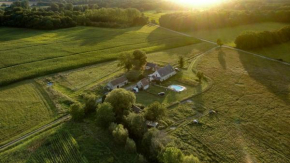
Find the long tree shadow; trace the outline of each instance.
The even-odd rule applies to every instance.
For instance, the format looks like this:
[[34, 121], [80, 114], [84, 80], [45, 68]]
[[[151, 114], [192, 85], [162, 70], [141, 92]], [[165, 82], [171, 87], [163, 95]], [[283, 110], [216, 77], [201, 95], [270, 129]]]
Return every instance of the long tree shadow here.
[[274, 94], [278, 97], [285, 102], [286, 105], [290, 105], [290, 66], [284, 65], [280, 63], [268, 60], [253, 56], [249, 54], [238, 52], [239, 54], [240, 60], [243, 65], [243, 66], [248, 73], [251, 78], [252, 78], [263, 85], [266, 86], [269, 91]]
[[226, 60], [225, 59], [226, 53], [223, 53], [225, 52], [221, 49], [223, 48], [219, 48], [218, 57], [219, 62], [225, 71], [226, 68], [227, 70]]

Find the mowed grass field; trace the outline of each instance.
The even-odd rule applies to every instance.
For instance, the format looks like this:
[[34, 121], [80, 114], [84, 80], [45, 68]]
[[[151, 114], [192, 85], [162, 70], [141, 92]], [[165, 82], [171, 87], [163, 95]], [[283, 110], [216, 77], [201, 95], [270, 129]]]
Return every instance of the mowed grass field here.
[[[236, 46], [234, 42], [237, 36], [246, 31], [269, 31], [278, 30], [286, 26], [290, 25], [290, 24], [280, 23], [271, 22], [269, 23], [262, 23], [246, 25], [216, 29], [212, 30], [203, 30], [187, 32], [187, 33], [192, 35], [196, 37], [216, 42], [217, 38], [222, 40], [224, 44], [235, 47]], [[256, 49], [252, 50], [252, 52], [266, 56], [275, 59], [282, 59], [287, 62], [290, 62], [290, 43], [282, 43], [284, 44], [274, 45], [269, 47], [258, 49]]]
[[7, 84], [28, 78], [45, 75], [51, 73], [102, 62], [117, 59], [121, 53], [130, 53], [136, 49], [140, 49], [149, 52], [153, 52], [192, 44], [200, 42], [198, 40], [179, 35], [159, 28], [154, 26], [145, 26], [123, 29], [113, 29], [89, 27], [79, 27], [49, 31], [34, 30], [26, 29], [4, 28], [0, 28], [0, 85]]
[[[177, 119], [184, 120], [176, 129], [169, 133], [176, 138], [177, 146], [186, 153], [195, 155], [203, 162], [290, 162], [290, 132], [289, 128], [290, 122], [290, 66], [286, 66], [282, 64], [270, 61], [244, 53], [233, 50], [222, 48], [209, 53], [200, 58], [197, 69], [203, 72], [214, 81], [213, 87], [207, 92], [193, 98], [193, 103], [186, 106], [193, 111], [189, 115], [185, 114]], [[201, 122], [198, 126], [191, 123], [193, 119], [197, 119]], [[208, 114], [211, 109], [218, 112], [211, 116]], [[169, 114], [171, 119], [174, 120], [174, 114]], [[190, 116], [197, 112], [198, 114], [192, 118]]]
[[26, 83], [16, 84], [9, 86], [0, 88], [0, 113], [1, 111], [0, 118], [0, 144], [3, 144], [5, 141], [10, 140], [16, 136], [18, 136], [47, 123], [55, 117], [56, 117], [56, 112], [52, 103], [44, 92], [36, 83], [32, 82], [24, 82]]

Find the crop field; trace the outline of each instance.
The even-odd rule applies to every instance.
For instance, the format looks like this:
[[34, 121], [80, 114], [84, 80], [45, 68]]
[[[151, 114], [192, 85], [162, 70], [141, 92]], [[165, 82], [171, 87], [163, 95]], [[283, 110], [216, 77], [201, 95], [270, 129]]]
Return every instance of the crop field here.
[[121, 146], [115, 144], [111, 135], [108, 131], [104, 131], [104, 130], [97, 127], [94, 120], [90, 118], [85, 121], [87, 122], [80, 123], [68, 122], [57, 127], [49, 130], [33, 138], [14, 148], [8, 150], [0, 154], [0, 162], [10, 163], [31, 162], [75, 162], [79, 163], [94, 162], [100, 163], [107, 162], [132, 163], [136, 163], [137, 154], [128, 152]]
[[[177, 118], [173, 118], [175, 114], [168, 113], [172, 121], [183, 120], [175, 129], [168, 132], [175, 137], [177, 146], [186, 153], [196, 155], [202, 162], [289, 162], [290, 136], [289, 126], [290, 122], [289, 118], [290, 112], [290, 66], [286, 66], [282, 64], [270, 61], [244, 53], [233, 50], [222, 48], [209, 53], [199, 59], [197, 69], [213, 80], [213, 87], [205, 93], [192, 98], [192, 103], [186, 104], [182, 104], [190, 114], [179, 114]], [[201, 122], [195, 125], [191, 123], [193, 119], [197, 119]], [[218, 112], [212, 115], [208, 113], [211, 109]]]
[[0, 122], [0, 144], [1, 144], [10, 139], [20, 135], [44, 124], [53, 119], [56, 115], [55, 111], [54, 106], [47, 96], [37, 84], [33, 82], [24, 82], [26, 83], [21, 83], [0, 88], [0, 113], [1, 111], [0, 117], [1, 121]]
[[225, 45], [235, 46], [234, 42], [237, 36], [246, 31], [266, 31], [277, 30], [290, 24], [280, 23], [270, 22], [268, 23], [261, 23], [245, 25], [217, 29], [209, 30], [203, 30], [193, 31], [187, 32], [187, 33], [197, 37], [215, 42], [218, 40], [216, 39], [221, 39]]
[[102, 62], [116, 59], [121, 53], [130, 53], [134, 50], [139, 49], [143, 50], [147, 52], [152, 52], [198, 43], [199, 41], [195, 39], [179, 35], [159, 28], [155, 26], [144, 26], [125, 29], [112, 29], [88, 27], [79, 27], [50, 31], [46, 31], [25, 29], [3, 28], [0, 29], [0, 84], [2, 85], [32, 77], [41, 76], [51, 73]]

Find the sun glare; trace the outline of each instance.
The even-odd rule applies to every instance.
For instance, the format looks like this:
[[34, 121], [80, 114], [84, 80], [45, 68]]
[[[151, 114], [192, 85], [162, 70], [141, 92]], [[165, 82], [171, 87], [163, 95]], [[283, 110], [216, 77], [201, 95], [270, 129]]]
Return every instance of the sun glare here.
[[187, 5], [198, 6], [204, 6], [213, 5], [221, 2], [223, 0], [174, 0], [177, 2], [182, 3]]

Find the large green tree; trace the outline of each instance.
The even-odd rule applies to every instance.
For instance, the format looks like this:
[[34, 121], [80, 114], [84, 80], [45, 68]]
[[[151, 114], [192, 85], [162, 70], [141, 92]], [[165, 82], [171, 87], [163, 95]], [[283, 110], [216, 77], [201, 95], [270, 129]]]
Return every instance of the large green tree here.
[[97, 98], [96, 95], [92, 94], [85, 94], [83, 98], [85, 103], [85, 107], [84, 110], [85, 108], [85, 113], [87, 114], [93, 112], [96, 108], [96, 102]]
[[104, 102], [106, 103], [99, 104], [96, 110], [96, 121], [98, 125], [104, 128], [108, 128], [111, 123], [115, 121], [115, 114], [113, 110], [113, 108], [110, 103]]
[[145, 69], [144, 68], [147, 62], [147, 57], [145, 52], [140, 50], [135, 50], [133, 53], [133, 61], [134, 69], [139, 70]]
[[132, 58], [133, 58], [131, 54], [127, 53], [126, 54], [122, 54], [119, 58], [119, 61], [118, 66], [123, 68], [128, 71], [131, 70], [132, 66], [133, 68]]
[[129, 114], [129, 110], [131, 109], [133, 104], [135, 103], [136, 99], [136, 97], [134, 93], [130, 91], [128, 91], [124, 89], [120, 88], [121, 89], [116, 89], [110, 92], [107, 96], [105, 100], [105, 102], [108, 102], [113, 106], [114, 110], [115, 113], [118, 120], [121, 120], [123, 117], [123, 115], [127, 115]]
[[146, 121], [143, 115], [142, 114], [130, 113], [126, 118], [126, 122], [129, 130], [130, 132], [130, 136], [131, 134], [133, 135], [137, 138], [142, 138], [145, 133], [147, 130]]
[[155, 102], [151, 104], [146, 108], [145, 109], [145, 115], [146, 119], [153, 121], [159, 120], [163, 118], [166, 114], [166, 107], [158, 102]]

